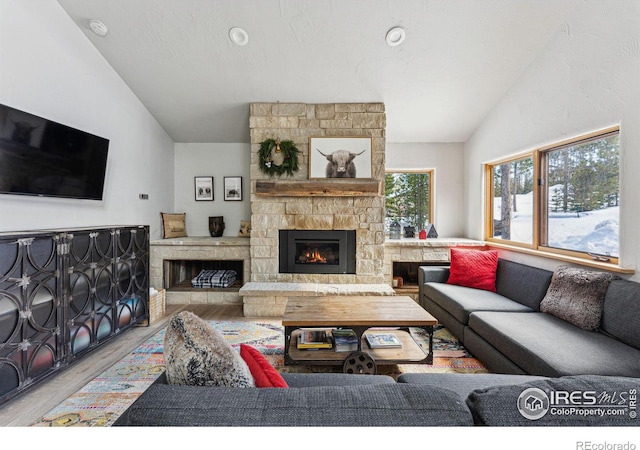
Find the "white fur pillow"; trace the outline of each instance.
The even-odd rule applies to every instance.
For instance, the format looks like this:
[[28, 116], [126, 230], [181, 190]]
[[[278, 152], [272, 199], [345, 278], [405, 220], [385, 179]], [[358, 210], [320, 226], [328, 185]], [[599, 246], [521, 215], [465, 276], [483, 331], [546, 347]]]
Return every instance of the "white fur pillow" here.
[[208, 386], [246, 387], [255, 387], [254, 380], [247, 365], [238, 353], [227, 343], [222, 335], [204, 320], [191, 312], [184, 311], [175, 315], [171, 318], [165, 334], [164, 347], [164, 355], [167, 379], [169, 384]]

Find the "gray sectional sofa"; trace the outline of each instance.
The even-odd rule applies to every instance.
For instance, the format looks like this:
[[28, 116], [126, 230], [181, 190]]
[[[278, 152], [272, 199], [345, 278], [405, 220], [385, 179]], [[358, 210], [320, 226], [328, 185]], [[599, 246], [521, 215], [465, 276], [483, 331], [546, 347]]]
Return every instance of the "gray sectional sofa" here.
[[640, 377], [640, 284], [618, 278], [610, 282], [606, 292], [600, 327], [595, 331], [588, 331], [548, 313], [540, 312], [540, 304], [546, 294], [552, 279], [553, 272], [499, 258], [496, 279], [496, 292], [447, 284], [449, 266], [421, 266], [419, 272], [419, 303], [459, 339], [467, 350], [485, 364], [492, 373], [525, 374], [553, 377], [584, 374]]
[[389, 376], [328, 373], [282, 373], [287, 388], [187, 386], [168, 383], [164, 374], [117, 419], [114, 426], [359, 426], [457, 426], [638, 426], [638, 395], [640, 391], [640, 284], [618, 279], [608, 283], [599, 331], [587, 331], [539, 309], [552, 280], [551, 272], [505, 260], [498, 260], [496, 293], [447, 284], [449, 268], [429, 266], [420, 268], [420, 304], [429, 311], [494, 373], [484, 374], [428, 373], [405, 373], [395, 380]]
[[[132, 404], [115, 422], [113, 426], [204, 426], [243, 427], [330, 426], [334, 427], [397, 426], [428, 427], [440, 426], [457, 427], [484, 426], [638, 426], [640, 421], [633, 413], [637, 407], [631, 405], [631, 394], [640, 390], [640, 379], [593, 376], [551, 378], [521, 375], [436, 373], [430, 374], [401, 374], [397, 382], [385, 375], [360, 375], [329, 373], [284, 374], [288, 388], [216, 387], [169, 385], [163, 375]], [[581, 414], [557, 414], [550, 407], [541, 418], [532, 419], [519, 412], [519, 397], [530, 387], [550, 392], [555, 389], [568, 392], [587, 391], [625, 397], [625, 403], [615, 406], [617, 412], [624, 408], [623, 414], [609, 415]], [[593, 405], [599, 407], [612, 409], [610, 404]]]

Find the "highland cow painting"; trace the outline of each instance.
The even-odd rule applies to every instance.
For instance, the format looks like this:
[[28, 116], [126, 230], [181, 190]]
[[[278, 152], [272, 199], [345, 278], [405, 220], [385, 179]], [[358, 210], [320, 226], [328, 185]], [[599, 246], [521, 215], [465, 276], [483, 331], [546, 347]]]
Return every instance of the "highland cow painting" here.
[[370, 179], [372, 175], [372, 145], [370, 137], [311, 137], [309, 145], [309, 178], [363, 178]]

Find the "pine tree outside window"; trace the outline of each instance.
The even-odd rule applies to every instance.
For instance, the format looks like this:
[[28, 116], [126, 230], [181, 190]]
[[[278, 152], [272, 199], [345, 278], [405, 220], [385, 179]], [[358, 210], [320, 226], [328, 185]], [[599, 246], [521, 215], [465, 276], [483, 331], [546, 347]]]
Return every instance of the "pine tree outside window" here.
[[423, 171], [402, 171], [386, 172], [385, 177], [385, 193], [386, 199], [385, 208], [386, 212], [385, 217], [386, 232], [388, 233], [389, 227], [394, 221], [398, 221], [402, 228], [409, 226], [414, 226], [417, 234], [420, 230], [425, 229], [428, 224], [433, 223], [433, 169]]
[[541, 245], [554, 249], [587, 253], [605, 258], [609, 257], [618, 258], [619, 250], [619, 132], [615, 131], [607, 134], [565, 145], [542, 152], [543, 175], [542, 204], [546, 206], [542, 211], [541, 220], [546, 231], [541, 237]]

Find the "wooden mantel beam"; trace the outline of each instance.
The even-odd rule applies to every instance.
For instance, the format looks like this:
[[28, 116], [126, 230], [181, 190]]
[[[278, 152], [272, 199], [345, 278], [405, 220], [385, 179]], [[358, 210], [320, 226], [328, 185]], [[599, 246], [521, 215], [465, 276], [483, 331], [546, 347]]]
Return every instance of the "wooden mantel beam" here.
[[255, 193], [259, 196], [288, 196], [297, 197], [320, 196], [335, 196], [339, 197], [358, 196], [377, 196], [382, 195], [380, 190], [381, 182], [377, 180], [367, 179], [319, 179], [317, 180], [256, 180], [256, 186]]

